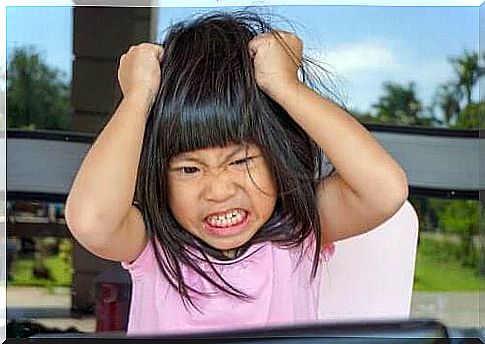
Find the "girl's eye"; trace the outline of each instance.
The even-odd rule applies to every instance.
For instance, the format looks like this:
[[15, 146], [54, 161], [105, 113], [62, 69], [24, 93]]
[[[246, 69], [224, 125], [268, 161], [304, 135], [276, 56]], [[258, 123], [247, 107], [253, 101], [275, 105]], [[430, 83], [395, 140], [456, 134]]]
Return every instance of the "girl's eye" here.
[[189, 166], [190, 167], [182, 167], [178, 169], [179, 173], [183, 175], [188, 175], [193, 174], [198, 172], [199, 170], [198, 168]]
[[246, 158], [237, 160], [232, 163], [232, 165], [242, 165], [247, 164], [254, 158], [252, 157], [248, 157]]

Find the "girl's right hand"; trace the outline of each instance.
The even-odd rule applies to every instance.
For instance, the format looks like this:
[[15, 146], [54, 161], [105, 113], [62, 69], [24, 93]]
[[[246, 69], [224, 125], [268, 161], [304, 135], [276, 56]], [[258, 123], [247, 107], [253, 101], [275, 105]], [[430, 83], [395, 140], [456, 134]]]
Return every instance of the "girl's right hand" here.
[[160, 64], [163, 54], [163, 46], [150, 43], [142, 43], [137, 45], [131, 46], [127, 52], [121, 56], [120, 63], [118, 70], [118, 78], [124, 98], [134, 98], [138, 101], [146, 101], [149, 108], [153, 104], [160, 85]]

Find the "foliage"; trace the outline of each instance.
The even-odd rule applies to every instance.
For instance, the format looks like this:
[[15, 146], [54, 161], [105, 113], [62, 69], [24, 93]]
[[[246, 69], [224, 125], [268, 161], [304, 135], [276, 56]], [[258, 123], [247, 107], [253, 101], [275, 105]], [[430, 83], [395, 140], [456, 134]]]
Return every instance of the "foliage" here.
[[477, 82], [482, 73], [479, 68], [479, 61], [478, 54], [474, 52], [470, 52], [465, 50], [462, 56], [449, 58], [449, 61], [452, 65], [458, 80], [454, 84], [456, 87], [457, 93], [459, 93], [461, 97], [465, 98], [467, 104], [472, 104], [472, 91], [473, 87]]
[[8, 282], [9, 285], [30, 286], [38, 286], [51, 288], [54, 287], [70, 287], [72, 282], [72, 265], [68, 265], [61, 256], [53, 256], [45, 258], [45, 264], [49, 270], [52, 277], [52, 279], [46, 279], [34, 278], [32, 273], [34, 265], [34, 259], [30, 258], [19, 258], [14, 261], [13, 265], [12, 280]]
[[465, 106], [463, 110], [458, 113], [456, 123], [450, 127], [457, 129], [475, 129], [479, 128], [479, 115], [485, 113], [485, 102], [478, 103], [471, 103]]
[[360, 111], [356, 109], [350, 109], [349, 112], [350, 113], [354, 116], [358, 118], [360, 122], [364, 123], [373, 124], [383, 124], [382, 120], [376, 116], [371, 114], [372, 113], [365, 112], [365, 113]]
[[421, 115], [423, 108], [422, 102], [417, 97], [414, 82], [410, 82], [406, 87], [392, 82], [386, 82], [383, 86], [385, 92], [372, 107], [377, 110], [377, 117], [381, 123], [389, 124], [410, 125], [425, 125], [429, 126], [432, 120]]
[[438, 224], [444, 232], [453, 233], [461, 233], [466, 232], [472, 235], [478, 235], [479, 206], [479, 202], [474, 200], [453, 200], [451, 201], [447, 201], [441, 210]]
[[478, 233], [479, 209], [479, 202], [471, 200], [455, 200], [445, 207], [444, 211], [440, 214], [439, 223], [444, 232], [458, 233], [461, 239], [460, 249], [461, 253], [458, 259], [463, 262], [464, 265], [472, 267], [478, 271], [479, 266], [479, 256], [477, 250], [474, 246], [473, 239]]
[[[354, 116], [364, 123], [376, 123], [411, 126], [446, 127], [458, 129], [477, 129], [479, 125], [479, 110], [483, 110], [484, 102], [472, 102], [472, 90], [484, 73], [485, 69], [479, 65], [479, 57], [477, 53], [465, 50], [460, 56], [455, 56], [448, 59], [453, 68], [455, 74], [453, 79], [438, 86], [429, 106], [425, 106], [423, 102], [417, 97], [415, 81], [404, 85], [388, 81], [383, 84], [383, 93], [372, 106], [374, 113], [361, 113], [357, 111], [350, 111]], [[438, 118], [436, 111], [441, 112], [443, 119]]]
[[[475, 270], [460, 264], [456, 257], [461, 255], [461, 250], [460, 246], [450, 241], [444, 240], [438, 240], [427, 236], [421, 232], [417, 253], [415, 273], [415, 279], [413, 289], [417, 291], [472, 291], [485, 290], [485, 278], [480, 278]], [[478, 255], [478, 249], [476, 251]]]
[[444, 122], [441, 123], [447, 126], [451, 126], [452, 121], [455, 121], [457, 117], [461, 110], [461, 106], [460, 103], [461, 99], [460, 94], [455, 90], [457, 90], [456, 86], [452, 83], [447, 83], [445, 84], [439, 85], [432, 100], [432, 108], [438, 108], [443, 114], [444, 118]]
[[7, 67], [7, 128], [22, 128], [31, 130], [38, 129], [67, 130], [69, 124], [70, 108], [70, 88], [62, 79], [62, 75], [59, 71], [48, 66], [33, 48], [16, 48]]
[[479, 252], [473, 239], [478, 237], [479, 231], [480, 209], [480, 202], [477, 200], [456, 200], [432, 198], [427, 198], [412, 196], [410, 200], [417, 212], [420, 223], [420, 230], [423, 232], [436, 232], [455, 237], [457, 242], [452, 249], [444, 243], [439, 244], [434, 251], [427, 252], [439, 258], [442, 252], [451, 257], [458, 263], [471, 268], [475, 271], [479, 271]]
[[59, 258], [63, 263], [67, 270], [68, 268], [67, 272], [70, 272], [69, 268], [73, 265], [72, 258], [72, 253], [73, 245], [71, 240], [67, 238], [63, 238], [65, 239], [61, 239], [61, 241], [59, 244]]

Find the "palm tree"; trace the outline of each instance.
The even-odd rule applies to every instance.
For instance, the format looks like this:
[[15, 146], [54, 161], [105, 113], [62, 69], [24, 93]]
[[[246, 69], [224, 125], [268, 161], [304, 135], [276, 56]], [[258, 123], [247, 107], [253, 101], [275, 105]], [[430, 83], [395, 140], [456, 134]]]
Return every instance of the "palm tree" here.
[[455, 85], [451, 83], [440, 85], [434, 97], [432, 107], [438, 107], [443, 112], [444, 116], [444, 121], [447, 127], [450, 127], [452, 122], [455, 122], [457, 119], [461, 109], [460, 104], [461, 99], [460, 94], [457, 93]]
[[457, 91], [460, 95], [465, 97], [467, 104], [471, 104], [472, 100], [472, 91], [473, 87], [478, 80], [481, 73], [483, 73], [483, 69], [479, 71], [478, 60], [478, 54], [474, 52], [470, 52], [465, 50], [462, 56], [457, 57], [453, 57], [449, 59], [458, 78], [455, 85]]
[[410, 82], [406, 87], [392, 82], [386, 82], [382, 85], [386, 93], [378, 99], [377, 103], [373, 104], [372, 107], [376, 110], [378, 119], [381, 123], [403, 125], [430, 125], [433, 120], [434, 119], [422, 117], [423, 107], [422, 102], [417, 98], [415, 86], [415, 82]]

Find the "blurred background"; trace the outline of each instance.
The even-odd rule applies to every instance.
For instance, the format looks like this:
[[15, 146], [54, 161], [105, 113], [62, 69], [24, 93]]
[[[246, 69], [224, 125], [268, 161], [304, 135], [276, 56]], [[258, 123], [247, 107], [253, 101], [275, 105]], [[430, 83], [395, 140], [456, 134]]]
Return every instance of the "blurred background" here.
[[[109, 119], [120, 97], [116, 76], [118, 57], [131, 45], [146, 41], [159, 41], [170, 24], [210, 10], [206, 8], [158, 8], [74, 7], [7, 7], [7, 82], [0, 87], [7, 92], [7, 171], [8, 177], [6, 204], [0, 207], [7, 222], [7, 337], [21, 337], [35, 332], [117, 330], [125, 326], [130, 287], [128, 275], [117, 264], [94, 257], [74, 241], [65, 225], [64, 204], [71, 181], [82, 156]], [[336, 86], [352, 115], [374, 132], [405, 133], [423, 138], [436, 137], [479, 141], [479, 116], [485, 105], [478, 91], [484, 72], [483, 63], [485, 56], [479, 49], [479, 19], [482, 7], [277, 6], [263, 9], [275, 15], [276, 27], [291, 28], [283, 18], [288, 19], [305, 44], [305, 53], [322, 61], [335, 77]], [[479, 291], [485, 289], [485, 269], [481, 269], [479, 226], [480, 205], [478, 187], [455, 188], [450, 185], [417, 185], [410, 185], [410, 201], [418, 213], [420, 228], [412, 303], [412, 318], [437, 318], [450, 327], [480, 327]], [[401, 162], [417, 152], [412, 147], [394, 158]], [[443, 158], [449, 163], [458, 158], [455, 150]], [[408, 174], [413, 175], [412, 166], [405, 166]], [[462, 180], [469, 182], [469, 176], [462, 173]], [[478, 185], [478, 180], [472, 180], [470, 185]]]

